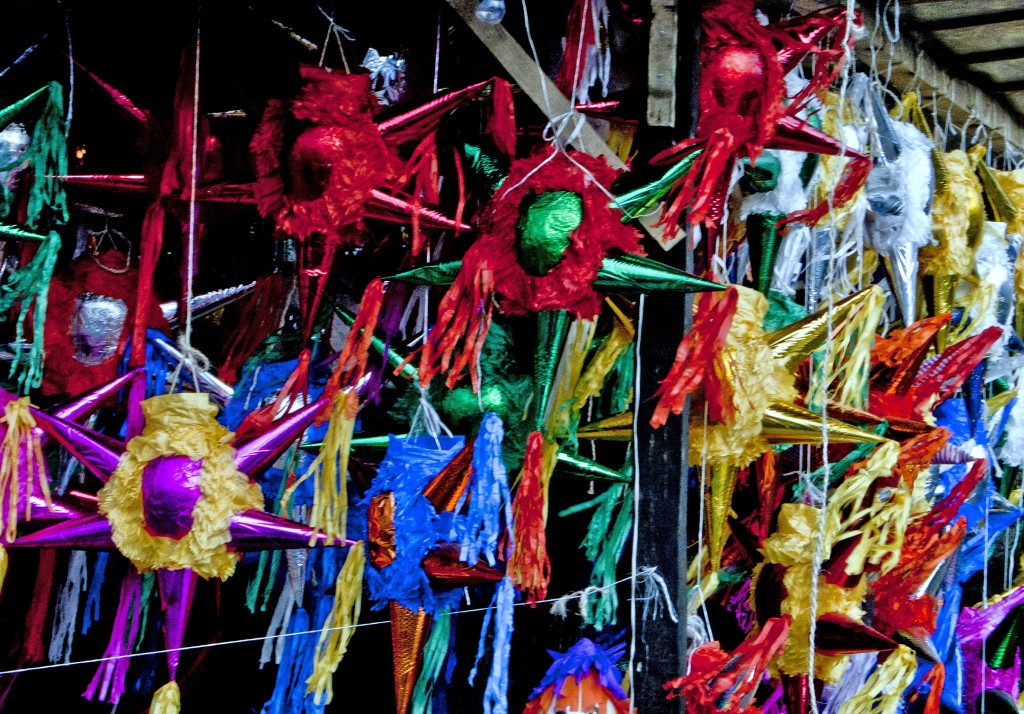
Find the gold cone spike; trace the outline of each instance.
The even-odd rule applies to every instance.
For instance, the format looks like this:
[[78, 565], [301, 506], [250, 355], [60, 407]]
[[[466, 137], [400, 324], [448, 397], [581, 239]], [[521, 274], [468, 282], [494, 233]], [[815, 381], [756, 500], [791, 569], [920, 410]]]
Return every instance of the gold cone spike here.
[[631, 441], [633, 434], [633, 411], [627, 411], [598, 421], [592, 422], [582, 427], [577, 430], [577, 438], [582, 439], [612, 441]]
[[[828, 324], [827, 310], [823, 309], [803, 319], [767, 335], [766, 339], [775, 356], [785, 367], [788, 372], [792, 372], [815, 351], [824, 345]], [[872, 298], [872, 291], [879, 293], [882, 289], [876, 285], [872, 286], [856, 293], [834, 304], [832, 311], [832, 326], [833, 338], [843, 330], [848, 321], [862, 309]]]
[[[822, 419], [820, 414], [792, 404], [774, 403], [767, 410], [762, 422], [762, 436], [769, 444], [803, 444], [818, 445], [822, 443]], [[828, 419], [827, 428], [829, 443], [883, 443], [889, 440], [882, 437], [833, 419]]]
[[392, 600], [390, 607], [396, 710], [396, 714], [408, 714], [414, 688], [422, 662], [423, 651], [432, 620], [421, 607], [416, 613]]
[[[925, 288], [928, 292], [927, 298], [931, 308], [932, 317], [942, 314], [953, 312], [954, 306], [955, 292], [959, 279], [954, 275], [946, 275], [944, 276], [926, 276]], [[939, 353], [946, 349], [948, 341], [949, 325], [948, 323], [939, 330], [936, 336], [936, 348]]]
[[722, 555], [727, 538], [731, 532], [728, 522], [732, 498], [736, 483], [737, 469], [729, 465], [718, 463], [711, 465], [712, 472], [711, 476], [709, 506], [709, 535], [711, 572], [718, 572], [721, 568]]

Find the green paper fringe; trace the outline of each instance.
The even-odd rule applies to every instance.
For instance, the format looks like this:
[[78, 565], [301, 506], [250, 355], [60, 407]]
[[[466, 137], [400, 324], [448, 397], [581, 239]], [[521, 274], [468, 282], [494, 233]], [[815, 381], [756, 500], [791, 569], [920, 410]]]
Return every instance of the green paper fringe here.
[[422, 667], [413, 691], [410, 710], [411, 714], [431, 714], [432, 710], [433, 691], [440, 674], [449, 650], [450, 633], [450, 611], [446, 608], [438, 613], [434, 620], [424, 651]]
[[[18, 375], [18, 387], [22, 394], [27, 394], [32, 389], [41, 386], [44, 360], [44, 331], [49, 287], [61, 242], [57, 231], [51, 231], [44, 239], [30, 262], [11, 273], [9, 279], [0, 289], [0, 319], [5, 319], [7, 312], [20, 302], [20, 308], [16, 323], [15, 356], [10, 368], [10, 376]], [[24, 343], [24, 322], [31, 309], [33, 318], [32, 325], [33, 341], [26, 358], [21, 348]]]

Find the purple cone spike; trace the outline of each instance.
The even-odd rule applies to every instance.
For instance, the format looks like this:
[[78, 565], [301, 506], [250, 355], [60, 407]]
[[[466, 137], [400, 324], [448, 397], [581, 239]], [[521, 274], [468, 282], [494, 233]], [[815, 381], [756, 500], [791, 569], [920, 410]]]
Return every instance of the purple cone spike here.
[[190, 569], [172, 571], [162, 569], [157, 572], [163, 618], [161, 625], [163, 631], [169, 677], [174, 681], [180, 659], [180, 650], [182, 646], [194, 594], [197, 575]]
[[95, 514], [57, 524], [18, 538], [10, 543], [4, 545], [8, 548], [56, 548], [80, 550], [114, 549], [111, 525], [103, 515]]
[[[231, 540], [227, 548], [239, 552], [307, 548], [312, 537], [316, 535], [315, 545], [324, 545], [326, 541], [326, 534], [318, 533], [311, 527], [265, 512], [251, 510], [233, 516], [230, 525]], [[354, 545], [356, 541], [347, 540], [334, 542], [339, 546]]]
[[103, 482], [107, 481], [116, 469], [124, 448], [121, 443], [85, 427], [48, 414], [32, 407], [31, 411], [39, 426], [52, 438], [62, 445], [74, 457]]

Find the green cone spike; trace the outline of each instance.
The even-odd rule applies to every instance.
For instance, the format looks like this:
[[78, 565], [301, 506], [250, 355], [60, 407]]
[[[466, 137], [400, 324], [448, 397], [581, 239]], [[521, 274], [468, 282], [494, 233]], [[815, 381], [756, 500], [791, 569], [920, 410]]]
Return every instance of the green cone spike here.
[[632, 479], [616, 471], [584, 457], [568, 454], [560, 450], [557, 456], [556, 473], [566, 476], [576, 477], [588, 480], [597, 480], [624, 483], [632, 483]]
[[747, 219], [746, 225], [747, 241], [756, 287], [762, 294], [767, 295], [771, 287], [776, 260], [781, 243], [781, 237], [778, 230], [778, 223], [784, 216], [777, 214], [751, 214]]
[[[387, 365], [393, 371], [399, 369], [405, 357], [393, 349], [388, 348], [387, 353]], [[346, 325], [351, 326], [354, 322], [355, 316], [339, 306], [334, 306], [334, 312]], [[401, 376], [409, 380], [414, 380], [417, 375], [417, 369], [412, 364], [408, 364], [401, 368]], [[371, 348], [379, 355], [384, 353], [385, 346], [384, 341], [374, 335], [371, 340]]]
[[686, 156], [666, 172], [663, 177], [651, 183], [618, 196], [615, 203], [624, 213], [622, 220], [623, 224], [635, 218], [653, 213], [658, 205], [670, 191], [677, 181], [688, 173], [703, 149], [696, 149]]
[[531, 412], [536, 430], [540, 431], [543, 425], [553, 381], [562, 352], [562, 348], [572, 320], [567, 310], [537, 313], [537, 336], [534, 360], [533, 390], [533, 400], [531, 404]]
[[[724, 290], [725, 286], [703, 279], [645, 257], [628, 254], [606, 257], [594, 283], [594, 288], [602, 292], [617, 294], [631, 294], [661, 292], [678, 292], [687, 293]], [[384, 280], [439, 287], [449, 286], [453, 283], [461, 266], [461, 260], [424, 266], [389, 277]]]
[[0, 110], [0, 130], [6, 128], [14, 119], [19, 113], [44, 93], [48, 91], [49, 87], [44, 86], [26, 97]]
[[724, 290], [726, 286], [691, 275], [685, 272], [646, 257], [629, 254], [605, 257], [593, 286], [598, 291], [615, 294], [630, 294], [664, 292], [690, 293]]

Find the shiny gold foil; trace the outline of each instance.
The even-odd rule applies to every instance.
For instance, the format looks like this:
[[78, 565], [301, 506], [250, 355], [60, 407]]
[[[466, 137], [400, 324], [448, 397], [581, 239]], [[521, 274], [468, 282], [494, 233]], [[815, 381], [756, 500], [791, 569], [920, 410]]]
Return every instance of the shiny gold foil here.
[[414, 687], [421, 667], [423, 650], [430, 627], [431, 619], [422, 608], [414, 612], [393, 601], [390, 606], [396, 709], [396, 714], [408, 714]]
[[[762, 438], [770, 444], [801, 444], [820, 445], [822, 441], [822, 418], [820, 414], [792, 404], [776, 403], [769, 407], [763, 419]], [[884, 443], [887, 439], [830, 418], [827, 423], [828, 443]]]

